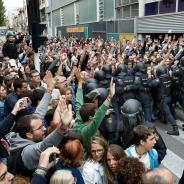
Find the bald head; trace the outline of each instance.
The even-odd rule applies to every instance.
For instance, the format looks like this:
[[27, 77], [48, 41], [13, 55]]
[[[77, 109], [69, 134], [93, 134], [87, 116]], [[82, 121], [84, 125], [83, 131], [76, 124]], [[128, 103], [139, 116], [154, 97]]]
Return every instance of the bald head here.
[[150, 171], [149, 171], [143, 175], [142, 180], [143, 180], [143, 184], [175, 184], [174, 178], [173, 175], [168, 169], [164, 168], [156, 168], [158, 169], [154, 169]]

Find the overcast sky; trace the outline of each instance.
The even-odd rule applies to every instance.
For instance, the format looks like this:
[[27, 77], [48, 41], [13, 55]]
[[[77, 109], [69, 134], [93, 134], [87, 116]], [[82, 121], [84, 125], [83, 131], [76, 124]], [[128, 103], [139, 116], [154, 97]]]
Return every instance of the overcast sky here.
[[6, 8], [7, 12], [13, 10], [14, 10], [23, 6], [23, 0], [3, 0], [4, 2], [4, 4]]

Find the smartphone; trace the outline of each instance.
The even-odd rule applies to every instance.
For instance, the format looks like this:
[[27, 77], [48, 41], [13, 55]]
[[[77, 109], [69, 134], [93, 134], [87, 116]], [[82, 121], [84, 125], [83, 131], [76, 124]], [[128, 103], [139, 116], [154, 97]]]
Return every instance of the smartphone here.
[[50, 155], [49, 159], [49, 163], [52, 162], [56, 163], [56, 154], [51, 154], [53, 155]]

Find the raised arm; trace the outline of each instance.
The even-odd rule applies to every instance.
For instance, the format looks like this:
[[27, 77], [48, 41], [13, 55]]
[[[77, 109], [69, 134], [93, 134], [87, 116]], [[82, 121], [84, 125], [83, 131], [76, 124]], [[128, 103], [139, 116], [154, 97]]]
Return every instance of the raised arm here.
[[84, 138], [85, 137], [90, 137], [94, 135], [95, 135], [95, 134], [101, 123], [110, 104], [113, 97], [115, 93], [115, 83], [113, 83], [113, 77], [111, 80], [109, 94], [104, 102], [99, 108], [95, 114], [95, 115], [91, 123], [90, 123], [85, 127], [84, 127], [82, 131], [83, 131]]
[[20, 99], [16, 102], [16, 103], [13, 109], [10, 114], [1, 121], [0, 122], [0, 138], [4, 137], [5, 135], [9, 133], [16, 119], [16, 116], [19, 111], [26, 108], [28, 106], [27, 99], [29, 98], [25, 97]]
[[55, 84], [54, 80], [50, 71], [47, 71], [45, 76], [44, 81], [47, 85], [47, 89], [44, 95], [36, 109], [37, 110], [33, 113], [41, 119], [44, 119], [45, 116], [47, 111], [50, 100], [51, 100], [51, 96], [53, 88], [54, 88]]

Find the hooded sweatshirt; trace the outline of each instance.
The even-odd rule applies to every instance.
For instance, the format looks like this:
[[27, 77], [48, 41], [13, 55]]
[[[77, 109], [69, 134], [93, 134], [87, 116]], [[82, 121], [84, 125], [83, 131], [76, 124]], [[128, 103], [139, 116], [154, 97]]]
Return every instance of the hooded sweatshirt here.
[[54, 131], [45, 138], [42, 142], [36, 143], [30, 140], [21, 138], [19, 134], [14, 132], [9, 133], [6, 138], [9, 142], [11, 146], [10, 149], [10, 153], [12, 154], [19, 150], [23, 148], [22, 152], [21, 153], [22, 160], [24, 164], [25, 167], [30, 170], [34, 169], [37, 167], [40, 155], [41, 151], [42, 152], [49, 147], [54, 146], [56, 146], [57, 147], [61, 141], [63, 137], [63, 134], [60, 133], [58, 129], [57, 129]]
[[[10, 132], [6, 137], [10, 144], [10, 153], [12, 154], [16, 152], [21, 149], [22, 149], [21, 156], [22, 156], [22, 160], [24, 164], [25, 167], [30, 170], [34, 169], [37, 167], [39, 158], [40, 157], [40, 153], [49, 147], [54, 146], [56, 146], [57, 147], [61, 140], [62, 140], [63, 136], [57, 129], [54, 131], [45, 138], [42, 142], [36, 143], [30, 140], [22, 138], [19, 134], [14, 132]], [[46, 92], [43, 97], [38, 106], [34, 114], [35, 115], [36, 115], [41, 119], [43, 119], [47, 111], [48, 105], [50, 101], [51, 97], [51, 94]]]

